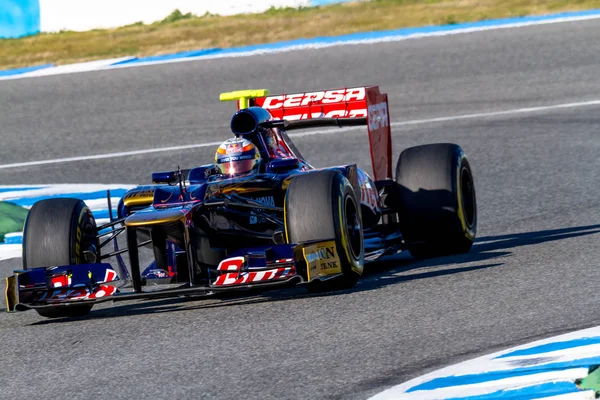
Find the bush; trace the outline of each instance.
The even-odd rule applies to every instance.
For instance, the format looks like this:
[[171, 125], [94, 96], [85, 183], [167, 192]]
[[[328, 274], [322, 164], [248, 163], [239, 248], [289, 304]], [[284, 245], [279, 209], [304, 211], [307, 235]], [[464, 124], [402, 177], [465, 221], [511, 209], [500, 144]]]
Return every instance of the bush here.
[[175, 9], [173, 12], [161, 21], [160, 20], [160, 24], [166, 24], [175, 22], [181, 20], [189, 19], [193, 17], [194, 15], [190, 13], [183, 14], [179, 9]]

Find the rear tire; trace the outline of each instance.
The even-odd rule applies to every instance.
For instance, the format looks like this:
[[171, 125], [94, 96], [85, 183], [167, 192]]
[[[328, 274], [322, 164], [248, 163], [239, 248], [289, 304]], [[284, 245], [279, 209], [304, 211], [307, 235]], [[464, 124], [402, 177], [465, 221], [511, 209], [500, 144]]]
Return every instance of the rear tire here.
[[424, 258], [452, 254], [465, 253], [471, 248], [476, 235], [477, 223], [476, 199], [472, 173], [469, 163], [462, 149], [457, 144], [430, 144], [406, 149], [400, 155], [396, 169], [396, 181], [399, 193], [399, 214], [401, 231], [411, 254], [418, 258]]
[[341, 174], [335, 171], [319, 171], [297, 176], [293, 178], [287, 190], [285, 201], [285, 221], [286, 239], [288, 243], [298, 243], [319, 240], [334, 240], [337, 255], [339, 256], [342, 273], [341, 277], [320, 281], [313, 281], [308, 290], [319, 291], [326, 291], [353, 287], [362, 273], [364, 262], [364, 248], [360, 204], [356, 198], [355, 192], [349, 181]]
[[[82, 200], [69, 198], [39, 200], [30, 210], [25, 222], [23, 238], [23, 269], [29, 269], [65, 265], [73, 265], [85, 263], [84, 251], [91, 251], [97, 254], [98, 245], [96, 223], [92, 213]], [[70, 306], [35, 310], [42, 316], [50, 318], [80, 316], [88, 314], [93, 305], [74, 305]]]

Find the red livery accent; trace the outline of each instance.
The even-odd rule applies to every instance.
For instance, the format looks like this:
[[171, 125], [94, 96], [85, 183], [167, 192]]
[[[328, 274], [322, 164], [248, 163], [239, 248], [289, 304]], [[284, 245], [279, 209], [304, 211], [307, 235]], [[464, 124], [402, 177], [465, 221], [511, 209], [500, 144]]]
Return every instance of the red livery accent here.
[[245, 272], [241, 273], [237, 272], [228, 272], [221, 275], [214, 281], [213, 285], [218, 286], [230, 286], [255, 283], [264, 282], [286, 278], [295, 275], [296, 272], [294, 267], [290, 266], [291, 267], [283, 267], [265, 271], [255, 272]]
[[218, 271], [240, 271], [242, 268], [244, 261], [244, 257], [233, 257], [224, 260], [220, 262], [217, 268]]
[[268, 110], [275, 118], [291, 120], [318, 118], [342, 118], [363, 117], [367, 117], [366, 96], [366, 88], [362, 87], [356, 88], [346, 88], [314, 92], [291, 94], [285, 94], [254, 99], [254, 104]]
[[51, 277], [51, 284], [53, 288], [66, 287], [68, 287], [71, 283], [71, 279], [68, 275], [64, 274], [60, 275]]
[[251, 105], [259, 106], [268, 110], [275, 119], [297, 120], [302, 119], [327, 118], [353, 118], [366, 117], [368, 129], [374, 180], [392, 179], [392, 150], [388, 100], [387, 95], [380, 93], [378, 85], [365, 87], [346, 88], [291, 94], [285, 94], [256, 98], [252, 100]]
[[378, 87], [369, 87], [367, 90], [367, 103], [368, 115], [367, 119], [374, 180], [392, 179], [392, 154], [391, 131], [389, 117], [389, 110], [387, 94], [381, 94]]
[[101, 285], [91, 290], [86, 287], [81, 287], [57, 290], [49, 292], [41, 297], [40, 300], [51, 301], [59, 301], [76, 300], [93, 299], [113, 295], [116, 291], [115, 287], [107, 285]]
[[106, 285], [100, 285], [99, 287], [95, 288], [88, 298], [93, 299], [112, 295], [116, 292], [116, 288], [112, 286]]
[[104, 282], [110, 282], [116, 280], [117, 276], [117, 274], [114, 270], [108, 269], [107, 268], [104, 279], [103, 283]]
[[292, 263], [293, 261], [293, 259], [289, 258], [287, 259], [279, 259], [269, 263], [270, 264], [275, 264], [288, 263]]

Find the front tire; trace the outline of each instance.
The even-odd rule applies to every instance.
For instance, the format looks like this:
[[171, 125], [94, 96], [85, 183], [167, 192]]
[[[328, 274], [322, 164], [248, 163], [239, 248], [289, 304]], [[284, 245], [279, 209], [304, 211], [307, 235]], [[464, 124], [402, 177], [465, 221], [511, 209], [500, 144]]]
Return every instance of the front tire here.
[[477, 225], [477, 215], [475, 189], [470, 165], [462, 149], [457, 144], [430, 144], [406, 149], [400, 155], [396, 169], [396, 181], [399, 193], [399, 215], [401, 231], [411, 254], [419, 259], [443, 255], [464, 253], [470, 250], [476, 235]]
[[346, 178], [341, 174], [335, 171], [318, 171], [297, 176], [292, 179], [287, 191], [285, 201], [285, 235], [288, 243], [299, 243], [319, 240], [324, 241], [331, 240], [335, 241], [335, 249], [340, 261], [342, 275], [334, 279], [318, 280], [309, 285], [309, 289], [319, 291], [333, 290], [353, 287], [362, 273], [364, 262], [364, 247], [360, 204], [357, 199], [354, 189]]
[[[97, 255], [98, 244], [95, 220], [90, 210], [82, 200], [69, 198], [39, 200], [30, 210], [25, 222], [23, 238], [23, 269], [27, 269], [65, 265], [73, 265], [85, 263], [86, 252], [92, 252]], [[88, 314], [93, 305], [73, 305], [73, 306], [42, 309], [35, 310], [42, 316], [50, 318], [80, 316]]]

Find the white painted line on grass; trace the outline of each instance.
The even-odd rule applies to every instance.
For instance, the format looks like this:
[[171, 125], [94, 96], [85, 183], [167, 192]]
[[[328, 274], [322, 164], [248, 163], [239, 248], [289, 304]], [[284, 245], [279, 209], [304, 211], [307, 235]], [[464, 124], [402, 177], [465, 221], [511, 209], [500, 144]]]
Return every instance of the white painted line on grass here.
[[[399, 127], [417, 125], [432, 123], [449, 122], [473, 119], [490, 118], [501, 116], [524, 114], [549, 111], [561, 109], [570, 109], [584, 107], [600, 106], [600, 100], [589, 100], [591, 101], [567, 103], [554, 105], [530, 107], [508, 110], [477, 113], [415, 120], [399, 121], [391, 123], [391, 127]], [[212, 142], [148, 149], [144, 149], [110, 153], [42, 160], [5, 164], [0, 164], [0, 169], [7, 169], [54, 164], [105, 159], [149, 154], [219, 146], [223, 141]], [[289, 134], [290, 137], [302, 137], [318, 135], [328, 135], [365, 128], [362, 126], [356, 126], [337, 129], [314, 130], [298, 133]]]

